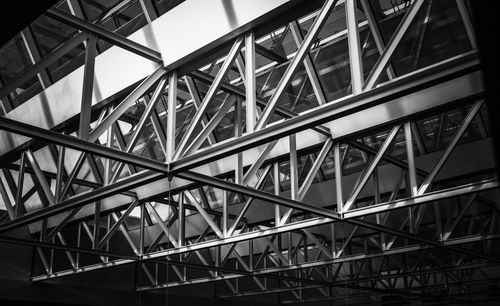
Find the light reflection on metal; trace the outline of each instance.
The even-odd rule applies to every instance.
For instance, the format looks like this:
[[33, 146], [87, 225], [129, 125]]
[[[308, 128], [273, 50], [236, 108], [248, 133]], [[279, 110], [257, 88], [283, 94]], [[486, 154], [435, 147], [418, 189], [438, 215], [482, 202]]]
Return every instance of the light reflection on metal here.
[[[130, 97], [101, 114], [88, 141], [46, 130], [6, 118], [0, 118], [0, 127], [9, 133], [17, 133], [62, 146], [48, 159], [30, 142], [20, 162], [1, 169], [0, 190], [10, 221], [0, 224], [0, 233], [28, 224], [33, 234], [34, 242], [0, 238], [4, 242], [30, 245], [36, 248], [45, 274], [32, 277], [33, 282], [138, 262], [138, 272], [146, 276], [136, 284], [139, 291], [150, 290], [223, 280], [230, 293], [226, 298], [264, 294], [268, 292], [290, 292], [288, 303], [308, 301], [305, 290], [311, 290], [316, 300], [331, 299], [350, 290], [405, 293], [434, 286], [431, 282], [415, 281], [419, 275], [442, 273], [449, 284], [461, 284], [473, 276], [484, 282], [479, 272], [451, 273], [471, 267], [498, 266], [500, 259], [493, 250], [500, 235], [494, 230], [498, 217], [498, 179], [493, 175], [494, 164], [490, 140], [482, 122], [483, 88], [475, 51], [459, 55], [434, 65], [394, 78], [389, 62], [405, 32], [413, 22], [423, 1], [416, 0], [407, 11], [392, 41], [384, 47], [372, 10], [365, 12], [381, 56], [361, 93], [362, 65], [353, 65], [354, 94], [331, 101], [326, 101], [314, 57], [310, 56], [311, 42], [337, 1], [328, 1], [305, 38], [301, 37], [301, 23], [283, 17], [282, 24], [292, 24], [292, 36], [300, 45], [273, 94], [269, 102], [256, 89], [255, 52], [273, 60], [272, 51], [255, 44], [255, 32], [232, 32], [225, 42], [234, 44], [225, 59], [215, 60], [212, 68], [223, 63], [218, 72], [174, 70], [151, 66], [118, 83], [125, 87], [146, 78]], [[298, 66], [305, 65], [302, 77], [311, 81], [310, 95], [320, 104], [300, 113], [278, 105]], [[142, 115], [128, 120], [131, 132], [126, 135], [119, 123], [128, 109], [151, 88], [157, 88], [150, 99], [141, 100], [145, 108]], [[187, 92], [195, 101], [194, 116], [180, 124], [175, 119], [182, 114]], [[230, 139], [217, 142], [215, 129], [226, 116], [230, 118]], [[142, 152], [148, 152], [152, 158], [131, 154], [141, 134], [147, 130], [150, 134]], [[39, 210], [26, 213], [23, 209], [26, 193], [40, 197]], [[83, 91], [86, 98], [82, 123], [88, 125], [91, 106], [101, 100], [94, 98], [89, 105], [89, 91]], [[351, 54], [363, 61], [356, 35], [349, 35]], [[349, 1], [345, 6], [351, 29], [357, 25], [353, 2]], [[125, 238], [127, 254], [113, 253], [115, 237]], [[481, 160], [464, 163], [473, 148], [484, 150]], [[227, 79], [234, 62], [243, 82]], [[75, 162], [68, 179], [63, 159], [68, 156]], [[453, 267], [443, 267], [436, 253], [451, 258]], [[1, 149], [3, 154], [23, 142], [19, 137]], [[226, 97], [226, 101], [212, 109], [207, 106], [216, 97]], [[205, 98], [195, 82], [201, 80], [209, 88]], [[109, 134], [105, 145], [93, 143], [105, 131]], [[62, 111], [47, 127], [68, 119]], [[167, 260], [171, 277], [165, 284], [162, 278]], [[41, 186], [26, 191], [24, 183], [33, 180]], [[390, 81], [376, 83], [384, 70], [388, 72]], [[389, 264], [404, 261], [406, 265], [400, 272]], [[154, 148], [166, 157], [166, 162], [155, 160]], [[168, 80], [168, 99], [166, 105], [161, 96]], [[82, 248], [82, 239], [92, 242], [93, 250]], [[92, 255], [92, 260], [84, 264], [79, 253]], [[88, 179], [85, 193], [74, 189]], [[86, 168], [87, 177], [77, 177], [80, 167]], [[96, 58], [96, 70], [102, 63], [105, 53]], [[124, 166], [131, 174], [118, 179]], [[249, 278], [252, 287], [248, 287], [240, 278]], [[308, 90], [302, 85], [296, 99]], [[149, 1], [140, 1], [147, 12]], [[366, 281], [360, 290], [357, 286], [360, 279]], [[260, 108], [264, 109], [254, 131]], [[246, 64], [238, 53], [245, 51]], [[281, 118], [268, 124], [272, 115]], [[149, 146], [151, 139], [162, 147]], [[434, 119], [428, 111], [440, 112]], [[266, 5], [279, 7], [278, 0]], [[361, 1], [365, 11], [369, 1]], [[18, 171], [16, 183], [12, 170]], [[107, 225], [98, 226], [106, 217]], [[268, 280], [278, 280], [278, 287]], [[94, 216], [93, 221], [81, 217]], [[428, 130], [434, 123], [437, 130]]]

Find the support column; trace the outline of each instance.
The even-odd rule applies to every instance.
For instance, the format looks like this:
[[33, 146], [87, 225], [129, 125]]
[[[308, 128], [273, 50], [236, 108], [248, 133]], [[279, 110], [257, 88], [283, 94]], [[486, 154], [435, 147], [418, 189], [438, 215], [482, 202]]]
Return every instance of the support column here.
[[89, 138], [90, 130], [91, 116], [92, 98], [93, 94], [94, 72], [95, 67], [96, 45], [97, 38], [95, 34], [89, 32], [89, 37], [87, 41], [86, 51], [85, 56], [85, 62], [83, 80], [83, 84], [81, 105], [81, 109], [79, 127], [79, 138], [86, 140]]
[[358, 27], [358, 22], [356, 16], [356, 0], [346, 0], [345, 3], [346, 15], [347, 31], [351, 74], [352, 92], [354, 94], [358, 94], [362, 92], [363, 76], [362, 57], [361, 50]]
[[168, 81], [168, 94], [167, 109], [167, 124], [166, 155], [166, 162], [169, 163], [171, 162], [175, 151], [175, 143], [176, 121], [176, 117], [177, 95], [177, 71], [172, 71], [169, 76]]

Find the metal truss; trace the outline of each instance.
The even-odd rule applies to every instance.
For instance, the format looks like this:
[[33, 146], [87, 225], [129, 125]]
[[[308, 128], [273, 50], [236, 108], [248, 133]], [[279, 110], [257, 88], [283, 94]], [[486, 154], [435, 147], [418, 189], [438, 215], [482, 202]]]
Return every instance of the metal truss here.
[[[161, 54], [75, 16], [51, 8], [46, 15], [83, 31], [46, 57], [34, 59], [34, 66], [13, 82], [0, 87], [2, 97], [33, 76], [44, 79], [45, 70], [57, 57], [84, 41], [86, 48], [80, 116], [63, 129], [44, 129], [0, 116], [0, 129], [31, 139], [1, 156], [0, 194], [5, 210], [0, 220], [0, 242], [33, 246], [37, 253], [31, 281], [39, 281], [135, 263], [138, 267], [136, 290], [140, 292], [217, 281], [216, 297], [226, 299], [265, 294], [278, 294], [282, 304], [327, 300], [344, 300], [353, 303], [380, 302], [390, 298], [396, 301], [439, 300], [461, 303], [488, 295], [487, 285], [497, 285], [500, 259], [498, 240], [499, 183], [491, 151], [491, 142], [484, 119], [484, 101], [473, 34], [463, 1], [456, 1], [472, 50], [428, 66], [399, 74], [392, 59], [420, 15], [432, 9], [432, 1], [416, 0], [403, 8], [399, 25], [388, 39], [383, 37], [373, 1], [344, 1], [326, 0], [317, 12], [295, 20], [283, 18], [282, 36], [290, 32], [297, 51], [287, 57], [265, 47], [253, 29], [233, 39], [221, 58], [199, 69], [170, 71], [160, 66], [119, 100], [91, 106], [97, 39], [101, 39], [161, 64]], [[351, 82], [346, 96], [329, 100], [315, 57], [326, 44], [343, 39], [348, 44]], [[333, 38], [318, 37], [331, 14], [343, 6], [347, 29]], [[284, 106], [284, 100], [297, 101], [308, 90], [316, 105], [303, 112]], [[369, 35], [374, 41], [378, 59], [368, 68], [363, 60]], [[266, 71], [282, 70], [274, 85], [260, 84], [257, 79]], [[9, 237], [9, 231], [27, 225], [33, 240]], [[158, 17], [148, 0], [140, 2], [149, 22]], [[299, 93], [293, 93], [288, 86], [303, 68]], [[258, 56], [273, 61], [264, 68], [255, 65]], [[226, 125], [230, 127], [229, 137], [223, 138], [217, 131]], [[306, 32], [301, 22], [308, 18], [313, 20]], [[136, 118], [131, 115], [133, 108], [143, 109]], [[362, 11], [366, 21], [356, 20]], [[130, 124], [125, 132], [123, 122]]]

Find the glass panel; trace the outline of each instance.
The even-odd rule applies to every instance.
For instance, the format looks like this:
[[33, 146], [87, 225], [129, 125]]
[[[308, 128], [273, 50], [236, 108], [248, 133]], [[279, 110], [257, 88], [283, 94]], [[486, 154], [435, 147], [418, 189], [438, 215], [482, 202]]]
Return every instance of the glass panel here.
[[[179, 144], [187, 129], [191, 118], [193, 118], [194, 115], [196, 111], [192, 103], [177, 111], [176, 116], [176, 146]], [[162, 120], [162, 124], [163, 126], [167, 126], [167, 116], [165, 116]]]
[[[30, 25], [33, 35], [42, 58], [61, 46], [74, 36], [78, 34], [78, 30], [54, 19], [45, 16], [41, 16]], [[83, 65], [85, 49], [83, 43], [77, 47], [60, 57], [53, 63], [46, 68], [53, 82], [56, 82], [77, 68]], [[65, 8], [62, 4], [59, 8]]]
[[462, 21], [455, 1], [449, 0], [427, 2], [422, 6], [415, 20], [408, 30], [407, 34], [396, 50], [393, 57], [393, 64], [398, 75], [405, 74], [412, 71], [447, 59], [465, 52], [472, 49]]
[[24, 72], [25, 70], [31, 66], [31, 62], [23, 40], [21, 35], [16, 35], [13, 39], [0, 49], [0, 74], [1, 80], [3, 84], [9, 84], [13, 80]]
[[[24, 42], [20, 34], [18, 35], [0, 49], [0, 80], [2, 84], [8, 84], [12, 82], [21, 75], [28, 69], [33, 66]], [[10, 93], [10, 96], [13, 106], [16, 107], [26, 101], [37, 93], [41, 91], [41, 85], [36, 75], [23, 84], [20, 85]]]
[[33, 22], [30, 26], [33, 32], [35, 40], [38, 46], [41, 56], [45, 56], [51, 52], [59, 46], [63, 44], [78, 33], [77, 29], [74, 28], [56, 20], [42, 15]]
[[85, 58], [85, 47], [83, 42], [76, 47], [57, 59], [56, 61], [47, 67], [50, 76], [53, 82], [57, 82], [64, 77], [84, 64]]
[[[449, 143], [462, 123], [470, 108], [470, 106], [462, 106], [462, 107], [431, 116], [417, 121], [417, 125], [424, 145], [427, 152], [432, 152], [444, 149]], [[481, 130], [484, 128], [484, 114], [486, 114], [485, 107], [484, 105], [481, 110], [466, 130], [459, 143], [469, 142], [483, 138]]]
[[234, 111], [230, 111], [226, 115], [221, 121], [214, 131], [216, 132], [217, 138], [218, 141], [222, 141], [228, 139], [233, 138], [235, 133], [234, 132], [234, 119], [235, 115]]
[[350, 93], [350, 85], [351, 81], [350, 72], [350, 66], [347, 39], [344, 38], [336, 42], [325, 46], [317, 50], [316, 58], [314, 62], [319, 75], [320, 81], [325, 93], [327, 101], [332, 101], [337, 99]]

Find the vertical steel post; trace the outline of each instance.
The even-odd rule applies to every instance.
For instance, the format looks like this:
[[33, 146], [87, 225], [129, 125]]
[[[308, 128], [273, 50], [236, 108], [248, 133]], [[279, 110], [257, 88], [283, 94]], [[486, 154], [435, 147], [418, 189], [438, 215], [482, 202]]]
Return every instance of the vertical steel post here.
[[141, 203], [140, 208], [140, 221], [139, 240], [139, 255], [143, 255], [144, 253], [144, 249], [145, 221], [145, 204], [143, 203]]
[[167, 117], [167, 121], [166, 158], [166, 162], [169, 163], [171, 162], [175, 151], [175, 143], [176, 121], [176, 117], [177, 95], [177, 71], [172, 71], [169, 76], [168, 81], [168, 86]]
[[55, 191], [55, 202], [57, 203], [62, 199], [60, 198], [63, 185], [63, 176], [65, 172], [64, 159], [65, 161], [65, 147], [63, 146], [59, 146], [58, 158], [57, 165], [56, 186]]
[[21, 206], [23, 205], [22, 200], [22, 196], [24, 181], [25, 163], [26, 165], [25, 157], [26, 153], [24, 151], [21, 155], [20, 162], [20, 166], [18, 174], [18, 181], [16, 193], [15, 204], [15, 218], [20, 217], [22, 212]]
[[[279, 195], [280, 193], [280, 179], [279, 164], [280, 163], [277, 162], [273, 163], [273, 169], [274, 187], [274, 191], [275, 195]], [[279, 226], [281, 217], [280, 207], [279, 205], [275, 204], [275, 226]]]
[[222, 202], [223, 200], [222, 215], [222, 225], [223, 237], [227, 237], [228, 229], [228, 192], [225, 190], [222, 191], [223, 196], [221, 197], [223, 197]]
[[180, 246], [184, 246], [185, 244], [185, 210], [184, 205], [185, 201], [183, 192], [182, 191], [179, 195], [179, 201], [178, 222], [178, 245]]
[[[235, 107], [234, 130], [234, 134], [235, 138], [237, 138], [241, 137], [242, 133], [242, 102], [240, 98], [236, 99]], [[243, 153], [241, 152], [236, 155], [235, 176], [235, 183], [239, 184], [243, 184]]]
[[334, 156], [335, 178], [336, 190], [337, 208], [337, 212], [341, 213], [343, 210], [343, 202], [342, 181], [342, 161], [340, 153], [340, 143], [335, 141], [334, 146]]
[[246, 133], [253, 133], [256, 121], [256, 90], [255, 61], [255, 34], [252, 32], [248, 32], [245, 37], [245, 69], [246, 103]]
[[94, 210], [94, 221], [93, 236], [92, 247], [93, 249], [97, 249], [98, 248], [99, 238], [100, 237], [99, 232], [99, 226], [101, 202], [100, 201], [96, 201], [95, 203]]
[[290, 174], [291, 194], [291, 199], [294, 200], [298, 200], [298, 162], [297, 153], [296, 138], [296, 134], [293, 134], [289, 136], [289, 140], [290, 152], [289, 154], [290, 158]]
[[85, 56], [85, 63], [84, 68], [83, 83], [81, 104], [81, 108], [79, 126], [79, 134], [80, 138], [86, 140], [89, 138], [91, 118], [91, 113], [93, 90], [94, 76], [95, 64], [96, 48], [97, 36], [93, 33], [89, 33], [89, 37], [87, 41]]
[[410, 196], [417, 196], [417, 187], [418, 189], [416, 177], [415, 159], [413, 145], [412, 137], [412, 133], [411, 129], [412, 129], [410, 121], [404, 123], [405, 140], [406, 144], [408, 167], [408, 171], [410, 190]]
[[363, 76], [362, 57], [361, 50], [358, 27], [358, 22], [356, 16], [356, 0], [346, 0], [345, 3], [348, 42], [350, 62], [351, 80], [352, 86], [352, 90], [353, 94], [358, 94], [362, 92]]

